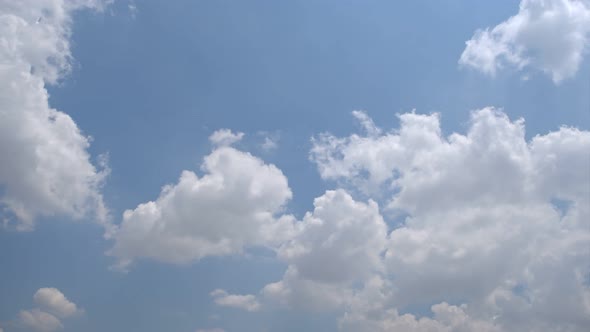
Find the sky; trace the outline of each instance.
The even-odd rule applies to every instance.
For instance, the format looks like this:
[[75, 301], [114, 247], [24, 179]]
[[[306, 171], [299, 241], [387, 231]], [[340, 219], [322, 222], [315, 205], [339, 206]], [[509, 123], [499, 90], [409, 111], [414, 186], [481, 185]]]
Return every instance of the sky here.
[[454, 1], [278, 1], [0, 0], [0, 332], [109, 331], [252, 332], [268, 331], [419, 332], [586, 331], [590, 325], [590, 17], [588, 0]]

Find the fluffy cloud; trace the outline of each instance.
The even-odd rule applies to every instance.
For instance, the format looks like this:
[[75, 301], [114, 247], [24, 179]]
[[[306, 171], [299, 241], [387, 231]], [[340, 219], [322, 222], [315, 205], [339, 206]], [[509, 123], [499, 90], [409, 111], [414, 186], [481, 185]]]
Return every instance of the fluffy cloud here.
[[19, 313], [19, 320], [22, 324], [28, 328], [38, 331], [45, 332], [50, 332], [58, 330], [63, 328], [63, 326], [59, 319], [51, 314], [50, 314], [39, 309], [34, 309], [30, 310], [24, 310]]
[[254, 295], [240, 295], [228, 294], [227, 291], [221, 289], [217, 289], [209, 293], [214, 300], [215, 304], [220, 306], [231, 307], [237, 308], [252, 312], [260, 310], [260, 304]]
[[18, 322], [22, 325], [30, 329], [43, 332], [51, 332], [64, 328], [60, 318], [67, 318], [83, 312], [76, 304], [68, 300], [61, 291], [55, 288], [41, 288], [35, 293], [33, 298], [35, 303], [41, 307], [39, 308], [19, 311]]
[[116, 243], [111, 252], [120, 258], [123, 265], [138, 257], [145, 257], [173, 263], [186, 263], [211, 255], [226, 255], [241, 252], [246, 246], [273, 246], [279, 244], [292, 233], [292, 217], [288, 216], [275, 217], [282, 211], [285, 204], [292, 196], [287, 180], [283, 173], [273, 165], [269, 165], [248, 153], [225, 146], [216, 149], [204, 159], [201, 169], [205, 174], [201, 177], [190, 171], [183, 171], [177, 184], [165, 186], [156, 200], [141, 204], [133, 210], [125, 210], [122, 223], [116, 234]]
[[[472, 113], [470, 129], [465, 135], [455, 133], [447, 137], [441, 135], [438, 115], [401, 114], [399, 130], [384, 133], [363, 114], [356, 114], [368, 133], [341, 138], [326, 134], [315, 139], [311, 154], [323, 178], [336, 180], [346, 186], [361, 187], [368, 196], [386, 187], [389, 196], [383, 197], [388, 215], [406, 218], [391, 231], [383, 261], [386, 273], [370, 279], [362, 288], [349, 290], [348, 309], [342, 320], [342, 328], [352, 330], [466, 331], [470, 330], [509, 331], [583, 331], [590, 322], [589, 253], [590, 186], [590, 132], [564, 127], [545, 135], [539, 135], [526, 142], [523, 119], [512, 121], [497, 109], [487, 108]], [[441, 303], [433, 308], [434, 318], [419, 318], [409, 315], [398, 315], [397, 309], [431, 305]], [[567, 203], [565, 209], [553, 203], [557, 199]], [[444, 303], [465, 303], [458, 308]]]
[[279, 257], [290, 265], [282, 281], [267, 285], [263, 290], [263, 295], [268, 299], [290, 307], [324, 310], [333, 310], [345, 304], [352, 290], [347, 291], [353, 284], [362, 282], [377, 272], [382, 270], [381, 255], [385, 249], [387, 234], [387, 227], [380, 214], [377, 204], [372, 201], [365, 203], [354, 201], [350, 195], [343, 190], [328, 191], [322, 196], [314, 200], [314, 212], [308, 212], [298, 226], [298, 233], [280, 248]]
[[77, 314], [82, 312], [76, 305], [76, 304], [68, 300], [62, 292], [55, 288], [41, 288], [35, 293], [34, 298], [35, 303], [45, 310], [61, 318], [66, 318]]
[[69, 71], [71, 58], [69, 42], [72, 11], [82, 8], [101, 8], [103, 1], [70, 1], [56, 0], [34, 1], [4, 1], [0, 2], [0, 80], [0, 153], [3, 161], [0, 166], [0, 206], [16, 219], [18, 229], [29, 230], [33, 228], [35, 218], [42, 216], [66, 216], [77, 219], [91, 215], [104, 223], [108, 215], [99, 191], [108, 170], [103, 164], [101, 171], [91, 163], [88, 152], [89, 138], [83, 135], [71, 117], [50, 107], [45, 84], [55, 83]]
[[371, 200], [367, 204], [354, 201], [351, 196], [341, 189], [336, 191], [328, 191], [322, 196], [314, 200], [314, 212], [307, 213], [300, 224], [300, 230], [297, 235], [282, 246], [278, 256], [296, 268], [300, 276], [312, 280], [331, 282], [353, 281], [362, 279], [368, 274], [380, 269], [380, 253], [384, 250], [387, 233], [387, 228], [379, 212], [377, 204]]
[[466, 41], [466, 47], [460, 58], [459, 64], [475, 68], [487, 74], [493, 75], [506, 64], [514, 66], [520, 69], [526, 66], [535, 67], [550, 75], [555, 83], [573, 76], [577, 71], [587, 50], [587, 46], [590, 35], [590, 3], [586, 0], [522, 0], [518, 13], [492, 29], [478, 30], [470, 41]]
[[216, 146], [228, 146], [239, 141], [243, 138], [244, 134], [243, 132], [234, 133], [228, 129], [221, 129], [214, 132], [209, 138], [211, 143]]

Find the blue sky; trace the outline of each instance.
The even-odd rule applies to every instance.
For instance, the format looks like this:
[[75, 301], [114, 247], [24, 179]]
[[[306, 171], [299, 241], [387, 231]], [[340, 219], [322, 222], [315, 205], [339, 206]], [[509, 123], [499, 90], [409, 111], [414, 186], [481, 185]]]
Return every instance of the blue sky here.
[[[511, 2], [429, 1], [290, 1], [81, 1], [43, 0], [20, 5], [0, 2], [0, 36], [4, 46], [0, 111], [6, 126], [1, 126], [0, 200], [5, 227], [0, 230], [0, 331], [164, 331], [469, 331], [581, 330], [590, 323], [588, 204], [590, 200], [590, 66], [586, 53], [590, 30], [589, 2], [564, 0]], [[70, 116], [80, 133], [63, 134], [45, 118], [48, 106]], [[210, 138], [224, 127], [244, 136], [230, 144]], [[196, 190], [186, 194], [178, 182], [183, 169], [197, 174], [186, 181]], [[162, 214], [158, 217], [137, 207], [151, 200]], [[536, 316], [557, 305], [564, 307], [545, 321]], [[29, 101], [46, 91], [50, 98], [40, 106]], [[56, 310], [73, 302], [78, 309], [66, 313]], [[555, 199], [564, 201], [565, 211], [555, 213]], [[461, 326], [448, 316], [452, 314], [467, 316]], [[36, 308], [60, 322], [33, 314]], [[505, 257], [511, 252], [527, 252], [511, 260]], [[191, 246], [176, 245], [185, 234]], [[223, 289], [227, 297], [212, 295], [214, 289]], [[30, 129], [39, 142], [21, 134]], [[241, 191], [243, 182], [259, 191]], [[221, 180], [227, 187], [207, 186]], [[172, 194], [160, 192], [169, 183]], [[10, 85], [23, 94], [8, 93]], [[100, 166], [106, 154], [109, 166]], [[368, 302], [376, 306], [369, 315]]]

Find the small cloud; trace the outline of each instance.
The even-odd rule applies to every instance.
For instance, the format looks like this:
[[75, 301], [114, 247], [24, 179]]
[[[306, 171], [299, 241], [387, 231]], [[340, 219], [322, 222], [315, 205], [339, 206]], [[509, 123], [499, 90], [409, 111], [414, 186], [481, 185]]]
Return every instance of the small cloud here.
[[[27, 310], [21, 310], [18, 316], [18, 322], [29, 329], [42, 332], [51, 332], [64, 328], [60, 318], [64, 319], [85, 312], [74, 303], [68, 300], [62, 292], [55, 288], [41, 288], [33, 295], [33, 300], [40, 307]], [[1, 328], [0, 332], [3, 332]]]
[[277, 141], [269, 137], [265, 137], [264, 141], [261, 145], [261, 148], [266, 151], [270, 151], [275, 149], [279, 146], [278, 145]]
[[76, 304], [68, 300], [62, 292], [55, 288], [41, 288], [34, 294], [34, 302], [38, 305], [43, 309], [61, 318], [65, 318], [70, 317], [83, 312], [83, 310], [78, 308]]
[[263, 151], [268, 152], [269, 152], [278, 148], [278, 143], [280, 139], [280, 134], [278, 131], [276, 132], [259, 131], [256, 135], [263, 137], [263, 141], [260, 145], [260, 147]]
[[42, 332], [52, 332], [64, 328], [61, 322], [58, 318], [51, 314], [43, 311], [39, 309], [32, 309], [30, 310], [24, 310], [20, 311], [19, 316], [19, 321], [25, 326], [31, 329]]
[[244, 137], [244, 133], [240, 132], [234, 133], [229, 129], [221, 129], [214, 132], [209, 138], [210, 142], [215, 146], [229, 146], [239, 141]]
[[138, 11], [137, 7], [135, 3], [135, 1], [130, 1], [128, 5], [128, 9], [132, 19], [135, 19]]
[[224, 290], [220, 289], [216, 289], [209, 294], [214, 300], [215, 304], [221, 306], [232, 307], [252, 312], [260, 310], [260, 304], [254, 295], [237, 295], [229, 294]]

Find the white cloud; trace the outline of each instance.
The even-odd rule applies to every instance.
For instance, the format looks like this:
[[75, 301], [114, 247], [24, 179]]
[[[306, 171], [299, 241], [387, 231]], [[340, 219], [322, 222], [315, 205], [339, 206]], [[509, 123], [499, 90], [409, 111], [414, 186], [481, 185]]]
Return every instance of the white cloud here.
[[165, 186], [157, 199], [140, 205], [136, 209], [125, 211], [122, 223], [116, 235], [116, 243], [111, 253], [120, 258], [123, 265], [136, 258], [144, 257], [172, 263], [186, 263], [211, 255], [225, 255], [239, 253], [247, 246], [276, 246], [292, 233], [292, 216], [275, 217], [283, 210], [285, 204], [292, 196], [287, 179], [280, 170], [273, 165], [269, 165], [248, 153], [239, 151], [230, 147], [219, 147], [205, 158], [201, 168], [205, 174], [201, 177], [190, 171], [183, 171], [177, 184]]
[[518, 13], [491, 29], [478, 30], [470, 40], [466, 42], [466, 47], [459, 60], [460, 65], [472, 67], [492, 76], [505, 65], [511, 65], [521, 69], [527, 66], [535, 67], [550, 75], [556, 84], [575, 75], [587, 50], [590, 33], [590, 3], [586, 0], [522, 0]]
[[66, 216], [76, 219], [92, 215], [99, 221], [106, 222], [107, 212], [100, 193], [101, 186], [109, 169], [103, 166], [101, 171], [91, 163], [88, 152], [89, 138], [83, 135], [73, 120], [66, 114], [51, 108], [48, 103], [48, 95], [44, 85], [55, 83], [69, 71], [71, 59], [69, 40], [71, 33], [71, 16], [74, 10], [86, 7], [101, 9], [103, 1], [69, 1], [57, 0], [35, 1], [0, 1], [0, 155], [3, 161], [0, 166], [0, 186], [2, 190], [0, 205], [17, 219], [17, 228], [21, 230], [33, 229], [35, 219], [40, 216]]
[[62, 292], [55, 288], [41, 288], [35, 293], [34, 298], [35, 303], [45, 310], [61, 318], [66, 318], [78, 314], [83, 311], [77, 307], [76, 304], [68, 300]]
[[214, 132], [209, 138], [210, 142], [215, 146], [229, 146], [239, 141], [243, 138], [244, 134], [243, 132], [234, 133], [228, 129], [221, 129]]
[[34, 330], [44, 332], [50, 332], [58, 330], [63, 328], [63, 326], [59, 319], [51, 314], [50, 314], [39, 309], [34, 309], [30, 310], [24, 310], [20, 311], [19, 316], [19, 321], [25, 326]]
[[261, 145], [261, 148], [266, 151], [270, 151], [276, 149], [278, 146], [277, 139], [274, 139], [270, 137], [266, 137], [265, 136], [264, 141]]
[[[364, 187], [367, 194], [388, 187], [387, 210], [397, 216], [409, 215], [390, 233], [384, 261], [386, 273], [371, 279], [359, 289], [349, 289], [348, 310], [342, 322], [352, 330], [364, 330], [357, 326], [369, 326], [365, 330], [400, 330], [465, 331], [473, 330], [526, 331], [584, 331], [590, 322], [590, 289], [588, 284], [590, 253], [590, 207], [590, 132], [565, 127], [545, 135], [537, 135], [527, 142], [524, 133], [524, 119], [513, 121], [497, 109], [487, 108], [472, 113], [470, 128], [466, 135], [455, 133], [445, 138], [441, 134], [438, 115], [401, 114], [401, 128], [383, 134], [353, 135], [343, 138], [325, 134], [315, 139], [311, 154], [323, 178], [337, 180], [346, 185]], [[397, 309], [443, 303], [466, 303], [460, 307], [453, 306], [433, 307], [435, 317], [427, 319], [397, 314]], [[560, 212], [551, 202], [556, 198], [568, 202], [567, 210]], [[451, 318], [440, 316], [440, 312], [452, 311]]]
[[279, 257], [295, 267], [301, 277], [312, 280], [331, 282], [353, 281], [362, 279], [373, 272], [380, 269], [380, 254], [385, 248], [387, 232], [387, 227], [380, 214], [377, 204], [372, 201], [365, 203], [354, 201], [350, 195], [343, 190], [328, 191], [322, 196], [314, 200], [314, 211], [307, 213], [300, 224], [300, 231], [295, 237], [284, 244], [279, 251]]
[[84, 312], [76, 304], [68, 300], [62, 292], [55, 288], [40, 288], [33, 296], [34, 302], [41, 308], [36, 308], [28, 310], [20, 310], [18, 318], [18, 322], [26, 327], [37, 331], [46, 332], [51, 332], [64, 328], [60, 318], [65, 319]]
[[439, 304], [433, 305], [431, 309], [434, 314], [433, 318], [424, 317], [418, 318], [411, 314], [400, 315], [394, 308], [383, 313], [378, 317], [368, 317], [363, 315], [351, 314], [346, 314], [339, 322], [340, 331], [372, 331], [377, 332], [384, 331], [425, 332], [469, 332], [473, 331], [484, 332], [499, 332], [502, 330], [492, 322], [475, 319], [465, 313], [464, 308], [451, 305], [444, 302]]
[[351, 293], [351, 286], [356, 283], [363, 282], [375, 273], [382, 270], [381, 254], [385, 249], [387, 233], [387, 228], [379, 212], [377, 204], [372, 201], [365, 203], [354, 201], [350, 195], [343, 190], [328, 191], [322, 196], [314, 200], [314, 212], [308, 212], [298, 226], [298, 233], [280, 248], [279, 257], [290, 265], [281, 281], [267, 285], [262, 292], [268, 300], [280, 303], [285, 306], [303, 308], [307, 310], [333, 310], [344, 305]]
[[209, 294], [214, 300], [215, 304], [221, 306], [237, 308], [248, 311], [252, 312], [260, 310], [260, 304], [254, 295], [242, 295], [228, 294], [227, 291], [220, 289], [216, 289]]

